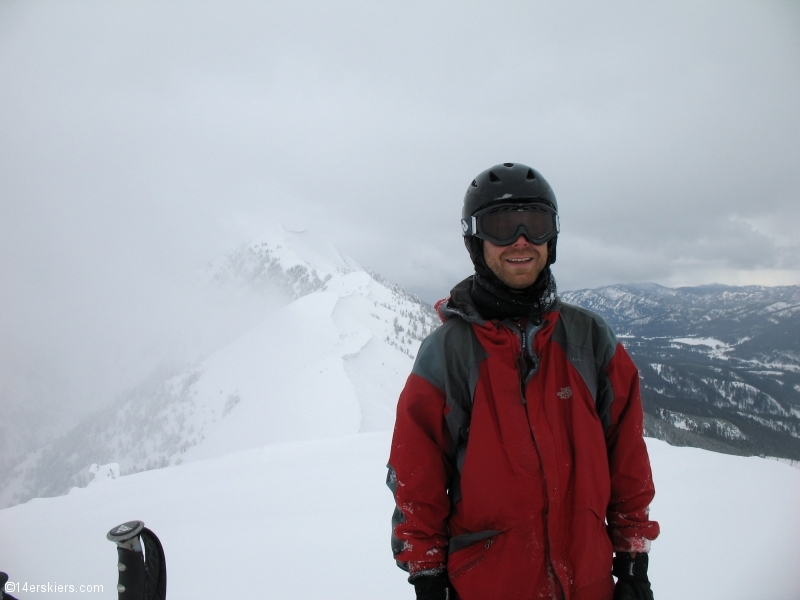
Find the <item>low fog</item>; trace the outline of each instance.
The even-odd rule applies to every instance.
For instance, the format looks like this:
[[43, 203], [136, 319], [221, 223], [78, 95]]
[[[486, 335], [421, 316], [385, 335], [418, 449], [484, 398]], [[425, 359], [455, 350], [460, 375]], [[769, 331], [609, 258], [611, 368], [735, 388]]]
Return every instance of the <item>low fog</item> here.
[[253, 297], [213, 291], [201, 282], [204, 265], [279, 223], [323, 237], [359, 262], [432, 303], [471, 271], [458, 224], [463, 193], [476, 173], [502, 161], [523, 162], [539, 170], [551, 182], [561, 206], [562, 233], [554, 272], [561, 290], [647, 280], [673, 286], [711, 283], [779, 285], [800, 283], [800, 168], [800, 6], [794, 2], [631, 2], [405, 3], [401, 6], [363, 2], [30, 2], [0, 1], [0, 379], [0, 467], [134, 387], [199, 358], [258, 319], [271, 304]]

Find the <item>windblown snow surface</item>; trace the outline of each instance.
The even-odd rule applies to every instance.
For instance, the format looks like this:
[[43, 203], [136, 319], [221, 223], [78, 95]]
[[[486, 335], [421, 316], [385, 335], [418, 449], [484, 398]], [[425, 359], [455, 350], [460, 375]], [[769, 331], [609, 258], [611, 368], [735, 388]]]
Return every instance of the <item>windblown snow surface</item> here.
[[[389, 538], [392, 497], [384, 482], [390, 435], [387, 431], [326, 439], [272, 444], [178, 466], [105, 480], [58, 498], [40, 499], [0, 511], [0, 563], [16, 582], [102, 585], [104, 592], [90, 597], [116, 598], [116, 550], [104, 537], [108, 529], [126, 520], [141, 519], [162, 538], [168, 565], [168, 599], [212, 598], [411, 599], [415, 595], [391, 557]], [[647, 439], [659, 493], [651, 510], [664, 531], [651, 550], [651, 580], [658, 600], [761, 600], [796, 600], [800, 595], [800, 510], [800, 471], [779, 462], [711, 453], [700, 449], [671, 447], [659, 440]], [[18, 598], [56, 598], [64, 595], [19, 593]]]
[[[169, 600], [196, 598], [410, 599], [415, 595], [392, 558], [389, 542], [393, 498], [385, 482], [395, 403], [422, 337], [432, 325], [430, 310], [404, 292], [327, 249], [309, 252], [302, 237], [282, 230], [269, 243], [249, 246], [234, 257], [235, 274], [224, 264], [216, 264], [214, 278], [246, 277], [268, 287], [276, 276], [293, 302], [268, 316], [251, 331], [170, 380], [149, 395], [135, 396], [108, 414], [28, 458], [16, 472], [8, 497], [47, 488], [51, 495], [63, 492], [36, 482], [57, 476], [66, 481], [94, 480], [61, 496], [33, 499], [0, 511], [0, 570], [8, 572], [18, 598], [117, 598], [116, 549], [104, 536], [115, 524], [140, 519], [160, 536], [166, 552]], [[800, 599], [800, 470], [779, 462], [675, 447], [648, 438], [657, 492], [651, 515], [661, 523], [662, 535], [651, 546], [651, 579], [658, 600]], [[74, 585], [75, 593], [47, 592], [48, 586]], [[80, 592], [80, 586], [102, 586], [102, 592]]]

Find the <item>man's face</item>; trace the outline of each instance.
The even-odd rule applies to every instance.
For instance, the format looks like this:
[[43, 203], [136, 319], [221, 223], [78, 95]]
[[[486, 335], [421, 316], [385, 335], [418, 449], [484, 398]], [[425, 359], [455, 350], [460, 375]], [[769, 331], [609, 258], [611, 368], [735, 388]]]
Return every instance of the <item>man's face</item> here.
[[514, 243], [506, 246], [497, 246], [486, 240], [483, 240], [483, 250], [486, 263], [493, 273], [504, 283], [514, 289], [523, 289], [533, 284], [546, 265], [548, 256], [547, 243], [536, 245], [529, 242], [524, 236], [520, 235]]

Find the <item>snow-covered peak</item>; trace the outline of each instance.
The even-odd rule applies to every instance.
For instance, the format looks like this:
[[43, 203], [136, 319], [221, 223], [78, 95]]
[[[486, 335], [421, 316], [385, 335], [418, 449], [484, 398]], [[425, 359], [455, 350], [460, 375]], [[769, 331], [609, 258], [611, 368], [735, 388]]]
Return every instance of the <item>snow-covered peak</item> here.
[[342, 254], [331, 244], [314, 236], [306, 230], [295, 231], [277, 225], [259, 239], [251, 241], [237, 248], [228, 254], [213, 261], [206, 267], [204, 277], [212, 284], [220, 287], [233, 286], [271, 295], [276, 295], [290, 301], [312, 292], [320, 290], [331, 277], [362, 269], [353, 259]]
[[279, 442], [342, 436], [365, 432], [392, 430], [396, 401], [422, 339], [441, 323], [432, 308], [393, 283], [366, 271], [325, 242], [303, 232], [293, 232], [279, 226], [259, 242], [249, 243], [208, 266], [209, 282], [276, 297], [283, 302], [266, 304], [254, 326], [195, 364], [159, 383], [142, 387], [125, 400], [58, 439], [18, 466], [0, 493], [0, 507], [38, 496], [60, 494], [75, 486], [84, 486], [94, 474], [89, 465], [117, 463], [122, 475], [169, 466]]

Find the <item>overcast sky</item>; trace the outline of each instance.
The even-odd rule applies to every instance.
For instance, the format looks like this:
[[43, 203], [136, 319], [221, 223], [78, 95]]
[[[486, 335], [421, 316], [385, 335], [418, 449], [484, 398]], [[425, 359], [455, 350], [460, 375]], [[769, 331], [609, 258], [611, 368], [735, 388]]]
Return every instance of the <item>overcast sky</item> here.
[[460, 236], [459, 219], [464, 190], [478, 172], [505, 161], [526, 163], [540, 171], [553, 186], [561, 208], [562, 233], [554, 272], [562, 291], [637, 280], [673, 284], [800, 284], [800, 2], [753, 2], [416, 2], [41, 2], [0, 0], [0, 401], [36, 395], [36, 386], [80, 399], [99, 396], [135, 380], [171, 351], [163, 340], [183, 336], [194, 274], [207, 262], [277, 223], [308, 228], [360, 262], [432, 302], [472, 270]]

